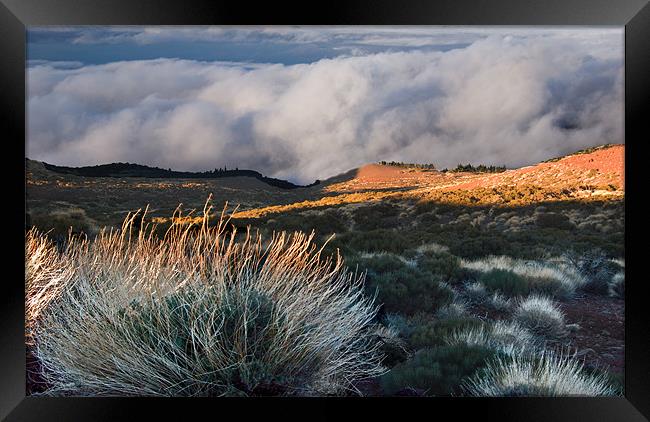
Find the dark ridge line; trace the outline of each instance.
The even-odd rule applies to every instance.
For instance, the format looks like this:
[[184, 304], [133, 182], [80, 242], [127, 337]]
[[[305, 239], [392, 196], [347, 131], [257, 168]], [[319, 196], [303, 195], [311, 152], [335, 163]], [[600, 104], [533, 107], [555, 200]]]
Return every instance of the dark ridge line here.
[[184, 172], [137, 164], [119, 162], [115, 163], [92, 166], [76, 167], [58, 166], [43, 162], [42, 163], [46, 169], [61, 174], [67, 174], [85, 177], [112, 177], [117, 178], [128, 177], [155, 178], [170, 179], [174, 178], [197, 179], [215, 179], [229, 177], [251, 177], [256, 179], [271, 186], [283, 189], [294, 189], [310, 187], [320, 184], [320, 179], [309, 185], [297, 185], [288, 181], [264, 176], [259, 172], [252, 170], [239, 170], [215, 169], [214, 171], [196, 172]]

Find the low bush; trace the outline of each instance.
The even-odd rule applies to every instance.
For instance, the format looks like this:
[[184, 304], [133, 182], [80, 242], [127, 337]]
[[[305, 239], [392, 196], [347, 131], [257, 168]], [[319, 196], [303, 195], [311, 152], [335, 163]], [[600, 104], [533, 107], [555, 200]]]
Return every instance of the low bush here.
[[526, 298], [520, 302], [514, 312], [514, 317], [515, 321], [539, 337], [549, 340], [556, 340], [562, 338], [567, 334], [564, 314], [551, 299], [543, 296], [534, 295]]
[[608, 285], [608, 292], [609, 296], [618, 298], [623, 299], [625, 298], [625, 277], [624, 272], [619, 272], [614, 275], [611, 279]]
[[456, 331], [473, 329], [477, 329], [485, 324], [481, 320], [465, 316], [458, 318], [441, 319], [421, 318], [413, 318], [409, 320], [410, 325], [404, 337], [408, 346], [413, 350], [445, 345], [447, 337]]
[[377, 324], [374, 334], [381, 345], [379, 349], [383, 356], [382, 363], [386, 367], [390, 368], [406, 360], [410, 355], [405, 342], [400, 336], [398, 331], [394, 327]]
[[562, 260], [519, 260], [504, 256], [491, 256], [474, 261], [461, 260], [461, 266], [470, 270], [478, 271], [482, 274], [477, 278], [491, 291], [496, 291], [511, 296], [521, 296], [530, 293], [535, 293], [562, 298], [570, 298], [576, 290], [583, 287], [587, 282], [584, 276], [573, 267]]
[[582, 288], [586, 291], [605, 295], [609, 293], [611, 283], [614, 276], [621, 270], [621, 266], [615, 261], [610, 259], [604, 251], [596, 250], [579, 255], [575, 253], [565, 255], [565, 258], [574, 265], [580, 273], [584, 276], [587, 282]]
[[[29, 290], [27, 301], [42, 304], [33, 331], [37, 357], [42, 364], [44, 380], [51, 386], [46, 395], [74, 395], [199, 396], [228, 395], [325, 394], [350, 389], [354, 380], [382, 374], [380, 344], [371, 326], [377, 312], [371, 301], [363, 296], [362, 278], [356, 278], [343, 267], [343, 261], [322, 258], [310, 236], [300, 233], [292, 235], [278, 233], [264, 247], [260, 236], [247, 236], [243, 242], [236, 242], [223, 233], [224, 220], [212, 229], [208, 224], [209, 207], [198, 232], [191, 232], [185, 227], [172, 226], [163, 239], [141, 232], [131, 235], [132, 218], [126, 220], [121, 230], [101, 233], [92, 241], [78, 239], [70, 243], [56, 260], [41, 252], [42, 235], [34, 233], [27, 237], [26, 283], [42, 287]], [[72, 273], [50, 301], [37, 300], [51, 285], [59, 283], [57, 268], [71, 269]], [[34, 273], [52, 274], [49, 280], [29, 281]]]
[[463, 389], [468, 395], [484, 397], [523, 396], [609, 396], [617, 394], [616, 389], [610, 384], [605, 376], [591, 374], [583, 369], [583, 364], [566, 356], [558, 356], [546, 352], [537, 357], [526, 355], [515, 355], [507, 357], [498, 357], [488, 363], [487, 367], [477, 372], [473, 377], [466, 380], [463, 384]]
[[493, 310], [499, 312], [509, 312], [512, 307], [512, 300], [504, 296], [497, 292], [496, 292], [491, 295], [486, 302], [487, 306]]
[[429, 273], [421, 271], [413, 267], [407, 266], [399, 270], [383, 273], [379, 275], [367, 278], [366, 289], [369, 295], [377, 293], [377, 302], [383, 305], [383, 312], [395, 312], [407, 315], [412, 315], [418, 312], [428, 312], [433, 313], [443, 306], [451, 302], [453, 295], [450, 289], [440, 283], [438, 279]]
[[277, 231], [287, 231], [289, 232], [300, 231], [308, 233], [315, 230], [317, 236], [327, 236], [336, 233], [342, 233], [348, 230], [344, 214], [339, 212], [335, 209], [332, 209], [319, 212], [279, 214], [267, 222], [266, 228]]
[[523, 296], [530, 294], [530, 285], [526, 279], [510, 270], [509, 270], [495, 268], [483, 274], [479, 277], [479, 282], [486, 287], [489, 292], [505, 294], [510, 297]]
[[382, 304], [382, 313], [401, 313], [405, 315], [412, 315], [418, 312], [428, 312], [433, 313], [443, 306], [451, 302], [453, 295], [452, 291], [435, 276], [427, 271], [423, 271], [414, 266], [408, 264], [398, 257], [390, 254], [380, 254], [364, 257], [358, 257], [349, 261], [349, 265], [353, 269], [357, 268], [361, 271], [367, 271], [366, 278], [366, 291], [368, 295], [377, 297], [377, 303]]
[[510, 355], [533, 352], [537, 347], [537, 341], [534, 335], [524, 327], [515, 322], [496, 321], [488, 325], [487, 324], [471, 327], [466, 327], [455, 331], [446, 337], [446, 344], [451, 346], [461, 344], [472, 346], [479, 346], [495, 350], [503, 354]]
[[455, 346], [443, 346], [419, 351], [410, 359], [396, 366], [380, 378], [382, 388], [386, 394], [391, 395], [407, 388], [423, 391], [427, 395], [431, 396], [452, 395], [459, 393], [461, 384], [466, 377], [470, 376], [485, 365], [488, 359], [492, 358], [496, 355], [492, 350], [481, 347], [459, 345]]
[[42, 232], [47, 232], [50, 237], [60, 242], [66, 240], [70, 231], [74, 234], [79, 234], [94, 235], [98, 230], [95, 221], [88, 217], [84, 209], [78, 208], [69, 208], [65, 209], [59, 209], [46, 213], [35, 213], [30, 216], [30, 225]]
[[418, 267], [423, 270], [430, 272], [440, 277], [444, 281], [450, 283], [462, 282], [464, 277], [466, 276], [465, 272], [461, 270], [459, 258], [447, 252], [440, 252], [426, 251], [418, 259]]
[[483, 284], [479, 282], [472, 282], [464, 284], [464, 288], [461, 293], [461, 297], [466, 300], [471, 304], [478, 305], [483, 304], [489, 298], [489, 294], [487, 290]]

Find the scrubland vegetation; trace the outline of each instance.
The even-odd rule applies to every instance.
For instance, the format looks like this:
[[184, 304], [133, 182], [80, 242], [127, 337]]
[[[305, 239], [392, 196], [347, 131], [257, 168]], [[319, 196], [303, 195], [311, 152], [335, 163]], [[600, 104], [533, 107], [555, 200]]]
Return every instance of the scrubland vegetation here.
[[[505, 396], [610, 395], [622, 393], [621, 370], [609, 366], [618, 359], [609, 351], [623, 341], [622, 325], [603, 325], [602, 308], [622, 313], [625, 281], [624, 240], [624, 202], [618, 196], [578, 199], [577, 194], [590, 186], [553, 189], [533, 185], [466, 189], [392, 192], [381, 190], [329, 195], [311, 190], [301, 196], [294, 190], [272, 203], [251, 205], [227, 217], [209, 212], [163, 218], [130, 214], [120, 229], [99, 230], [102, 214], [68, 201], [32, 210], [26, 237], [26, 341], [41, 365], [47, 395], [356, 395]], [[573, 308], [588, 309], [593, 302], [602, 307], [582, 315]]]

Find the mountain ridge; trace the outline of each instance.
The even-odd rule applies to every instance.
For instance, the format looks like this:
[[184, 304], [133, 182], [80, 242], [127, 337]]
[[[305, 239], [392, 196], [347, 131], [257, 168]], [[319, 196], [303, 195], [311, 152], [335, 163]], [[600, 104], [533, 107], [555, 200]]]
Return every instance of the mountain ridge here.
[[268, 177], [259, 172], [254, 170], [242, 169], [229, 170], [225, 169], [216, 169], [212, 171], [197, 172], [179, 171], [126, 162], [126, 163], [121, 162], [89, 166], [74, 167], [68, 166], [59, 166], [47, 163], [43, 161], [31, 160], [26, 157], [26, 164], [33, 162], [42, 164], [46, 170], [61, 174], [66, 174], [87, 177], [110, 177], [115, 178], [132, 177], [166, 179], [216, 179], [230, 177], [250, 177], [272, 186], [284, 189], [293, 189], [304, 188], [317, 185], [321, 182], [318, 180], [311, 184], [307, 185], [298, 185], [286, 180]]

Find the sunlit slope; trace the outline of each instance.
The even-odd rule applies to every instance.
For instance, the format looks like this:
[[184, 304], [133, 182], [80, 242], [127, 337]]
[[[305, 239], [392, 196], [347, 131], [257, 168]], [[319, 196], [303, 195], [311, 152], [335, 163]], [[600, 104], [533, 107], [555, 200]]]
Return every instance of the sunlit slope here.
[[624, 145], [612, 145], [570, 155], [551, 161], [498, 173], [441, 172], [436, 170], [426, 170], [402, 168], [386, 165], [370, 164], [357, 169], [348, 180], [323, 183], [321, 190], [323, 197], [286, 204], [278, 204], [239, 212], [234, 216], [244, 218], [253, 218], [275, 213], [306, 208], [317, 208], [383, 200], [389, 198], [413, 201], [432, 201], [464, 205], [486, 205], [503, 206], [526, 205], [537, 202], [572, 200], [597, 200], [622, 199], [624, 195]]

